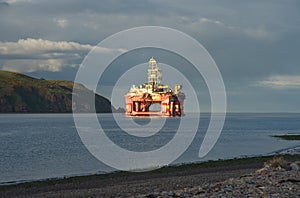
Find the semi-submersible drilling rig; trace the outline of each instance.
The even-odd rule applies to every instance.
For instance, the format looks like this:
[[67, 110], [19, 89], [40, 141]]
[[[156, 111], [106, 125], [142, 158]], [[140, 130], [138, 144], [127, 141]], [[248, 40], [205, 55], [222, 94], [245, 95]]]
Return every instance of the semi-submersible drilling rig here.
[[[157, 61], [153, 57], [149, 60], [148, 77], [148, 83], [144, 83], [139, 86], [132, 85], [129, 92], [125, 95], [126, 105], [126, 110], [125, 115], [130, 116], [148, 116], [153, 115], [173, 117], [178, 116], [183, 116], [183, 104], [185, 97], [184, 93], [182, 91], [182, 86], [178, 84], [174, 84], [174, 91], [167, 85], [162, 85], [162, 72], [158, 65]], [[155, 111], [149, 110], [150, 106], [154, 104], [160, 104], [160, 109]]]

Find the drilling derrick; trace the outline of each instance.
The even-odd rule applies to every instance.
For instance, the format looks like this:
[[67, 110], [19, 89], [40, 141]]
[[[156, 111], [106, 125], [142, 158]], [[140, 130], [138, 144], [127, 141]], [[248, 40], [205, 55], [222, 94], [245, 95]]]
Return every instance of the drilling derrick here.
[[160, 68], [159, 68], [157, 63], [155, 59], [152, 57], [149, 61], [148, 78], [148, 84], [153, 86], [151, 87], [153, 88], [157, 87], [157, 85], [162, 83], [162, 73]]
[[[154, 115], [174, 117], [175, 116], [183, 116], [183, 104], [185, 97], [184, 93], [182, 91], [182, 86], [177, 84], [174, 87], [174, 91], [167, 85], [162, 85], [162, 72], [158, 65], [157, 61], [153, 57], [149, 60], [148, 77], [148, 83], [145, 83], [137, 87], [133, 85], [130, 90], [125, 96], [126, 106], [126, 110], [125, 115], [130, 116], [147, 116]], [[151, 111], [150, 106], [154, 104], [159, 104], [160, 110]]]

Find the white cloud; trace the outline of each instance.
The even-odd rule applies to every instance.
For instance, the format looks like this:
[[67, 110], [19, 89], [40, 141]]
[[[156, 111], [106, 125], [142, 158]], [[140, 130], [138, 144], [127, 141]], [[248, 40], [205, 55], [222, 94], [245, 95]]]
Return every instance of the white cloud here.
[[[209, 32], [214, 31], [215, 34], [216, 30], [210, 28], [220, 28], [219, 31], [225, 33], [228, 29], [232, 34], [232, 32], [240, 34], [252, 39], [263, 41], [270, 41], [274, 40], [275, 36], [274, 34], [263, 25], [245, 27], [241, 26], [236, 26], [230, 25], [230, 24], [223, 21], [220, 21], [215, 19], [203, 17], [196, 19], [185, 17], [178, 17], [177, 22], [181, 24], [184, 29], [189, 28], [193, 30], [194, 31], [198, 31], [200, 30]], [[203, 27], [202, 29], [200, 28]]]
[[21, 39], [16, 42], [0, 42], [0, 55], [15, 55], [20, 54], [18, 55], [31, 54], [37, 54], [44, 53], [48, 51], [86, 51], [90, 50], [95, 46], [87, 45], [83, 45], [75, 42], [59, 41], [54, 41], [39, 39], [28, 38], [26, 39]]
[[54, 19], [54, 20], [57, 24], [59, 26], [62, 28], [65, 28], [68, 24], [68, 20], [66, 19]]
[[200, 24], [206, 23], [210, 23], [218, 25], [222, 25], [224, 24], [220, 21], [206, 18], [200, 18], [199, 20]]
[[269, 32], [268, 32], [264, 26], [257, 26], [259, 27], [252, 28], [248, 28], [244, 29], [244, 32], [247, 36], [257, 39], [269, 40], [272, 39], [273, 36], [274, 35]]
[[276, 89], [288, 89], [295, 88], [300, 89], [300, 75], [280, 75], [276, 76], [272, 76], [264, 80], [258, 82], [258, 84], [259, 86], [275, 88]]
[[4, 61], [6, 62], [2, 65], [2, 69], [5, 70], [17, 72], [32, 72], [40, 70], [54, 72], [60, 71], [64, 66], [72, 66], [72, 64], [67, 64], [69, 63], [65, 60], [61, 59], [50, 59], [44, 60], [28, 59], [24, 59], [26, 60], [20, 59], [22, 60], [12, 60]]
[[0, 68], [13, 71], [20, 72], [31, 72], [39, 70], [50, 71], [52, 72], [59, 71], [64, 67], [73, 67], [79, 64], [87, 53], [92, 49], [97, 50], [98, 53], [112, 53], [117, 51], [122, 53], [126, 51], [125, 49], [114, 49], [106, 48], [73, 42], [61, 41], [54, 41], [39, 39], [28, 38], [26, 39], [21, 39], [16, 42], [0, 42], [0, 56], [2, 60], [2, 65], [0, 65]]
[[188, 33], [189, 34], [198, 36], [200, 35], [204, 37], [208, 35], [209, 36], [213, 35], [211, 34], [219, 33], [219, 31], [223, 29], [221, 28], [226, 28], [226, 25], [221, 21], [211, 18], [202, 17], [198, 17], [190, 16], [192, 17], [184, 16], [180, 16], [175, 19], [175, 21], [170, 21], [169, 24], [173, 24], [173, 28], [175, 28], [181, 30]]
[[183, 20], [183, 24], [188, 27], [188, 26], [192, 26], [193, 27], [198, 28], [204, 25], [213, 25], [220, 26], [225, 25], [220, 21], [216, 20], [203, 17], [197, 19], [187, 18], [180, 18]]
[[29, 3], [34, 1], [30, 0], [6, 0], [5, 2], [9, 4], [13, 4], [22, 3]]
[[254, 27], [246, 27], [232, 26], [230, 25], [226, 27], [232, 31], [233, 31], [244, 34], [245, 35], [250, 38], [258, 40], [271, 41], [275, 38], [275, 34], [266, 29], [266, 27], [262, 25]]

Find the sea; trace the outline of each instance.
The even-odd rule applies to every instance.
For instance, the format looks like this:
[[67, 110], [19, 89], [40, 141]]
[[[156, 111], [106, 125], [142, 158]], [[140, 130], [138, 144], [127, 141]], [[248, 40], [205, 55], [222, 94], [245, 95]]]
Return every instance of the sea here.
[[[5, 185], [30, 181], [43, 180], [51, 178], [64, 178], [73, 176], [110, 173], [117, 170], [98, 159], [91, 153], [83, 142], [79, 133], [72, 114], [0, 114], [0, 185]], [[192, 131], [196, 129], [194, 137], [182, 153], [170, 165], [182, 164], [205, 161], [276, 154], [281, 153], [300, 154], [300, 140], [284, 140], [272, 136], [290, 134], [300, 134], [300, 114], [294, 113], [227, 113], [222, 131], [216, 143], [206, 156], [200, 158], [198, 154], [210, 122], [211, 114], [207, 113], [196, 114], [192, 113], [187, 115], [189, 122], [181, 132], [182, 144]], [[173, 141], [179, 129], [180, 118], [173, 118], [147, 117], [137, 118], [125, 117], [121, 114], [97, 114], [96, 116], [107, 138], [121, 148], [136, 152], [144, 152], [156, 150]], [[89, 130], [99, 130], [91, 124]], [[111, 152], [111, 158], [118, 157]], [[109, 147], [104, 150], [110, 154]], [[157, 156], [153, 156], [151, 160], [155, 161]], [[84, 115], [85, 119], [89, 120], [88, 115]]]

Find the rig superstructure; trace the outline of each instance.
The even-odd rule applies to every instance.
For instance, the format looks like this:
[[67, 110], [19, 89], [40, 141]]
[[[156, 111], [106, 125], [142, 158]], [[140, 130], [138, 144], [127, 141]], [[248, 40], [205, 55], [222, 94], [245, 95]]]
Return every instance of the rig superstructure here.
[[[130, 116], [147, 116], [154, 115], [172, 117], [179, 116], [183, 116], [183, 103], [186, 95], [182, 91], [182, 86], [178, 84], [174, 84], [174, 91], [167, 85], [162, 85], [162, 72], [158, 65], [157, 61], [153, 57], [149, 59], [148, 78], [148, 83], [144, 83], [139, 86], [132, 85], [129, 92], [125, 95], [126, 105], [126, 110], [125, 115]], [[154, 104], [160, 104], [160, 109], [155, 111], [150, 111], [150, 106]]]

